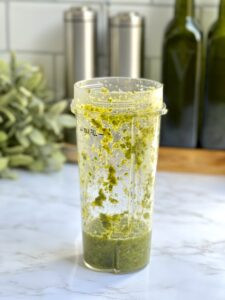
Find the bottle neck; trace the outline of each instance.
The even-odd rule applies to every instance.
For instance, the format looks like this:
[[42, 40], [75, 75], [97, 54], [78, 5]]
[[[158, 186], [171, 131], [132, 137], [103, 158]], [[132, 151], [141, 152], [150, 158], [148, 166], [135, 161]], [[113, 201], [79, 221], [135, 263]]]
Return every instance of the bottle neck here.
[[179, 20], [184, 20], [188, 17], [194, 17], [194, 0], [176, 0], [175, 9], [175, 18]]
[[219, 21], [223, 21], [221, 22], [225, 23], [225, 0], [220, 0], [219, 16]]

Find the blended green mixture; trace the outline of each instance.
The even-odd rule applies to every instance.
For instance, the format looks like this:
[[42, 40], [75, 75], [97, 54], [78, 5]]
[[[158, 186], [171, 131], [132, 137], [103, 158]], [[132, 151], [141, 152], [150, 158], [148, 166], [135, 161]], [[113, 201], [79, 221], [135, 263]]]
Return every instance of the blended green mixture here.
[[[149, 101], [149, 95], [144, 96], [129, 92], [118, 95], [111, 94], [107, 89], [103, 89], [98, 97], [90, 91], [86, 96], [91, 100], [87, 103], [82, 99], [76, 102], [72, 109], [77, 116], [77, 129], [81, 195], [82, 205], [84, 262], [91, 268], [119, 273], [131, 272], [143, 268], [149, 261], [151, 234], [151, 220], [154, 182], [157, 157], [160, 116], [160, 109], [162, 109], [162, 101]], [[126, 106], [126, 101], [136, 96], [141, 98], [135, 99], [135, 105], [140, 102], [146, 104], [137, 108]], [[103, 98], [103, 105], [98, 101]]]
[[133, 219], [128, 223], [127, 217], [123, 217], [120, 221], [119, 215], [109, 216], [101, 214], [100, 217], [92, 221], [89, 225], [88, 232], [83, 231], [84, 259], [85, 262], [94, 269], [110, 271], [117, 273], [124, 273], [134, 271], [142, 268], [148, 264], [149, 260], [151, 233], [147, 227], [143, 222]]

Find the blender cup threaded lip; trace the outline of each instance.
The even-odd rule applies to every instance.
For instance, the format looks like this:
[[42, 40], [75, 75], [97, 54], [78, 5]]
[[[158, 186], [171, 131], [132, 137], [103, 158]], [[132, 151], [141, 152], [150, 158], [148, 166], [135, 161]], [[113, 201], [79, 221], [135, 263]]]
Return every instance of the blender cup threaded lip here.
[[[74, 84], [74, 88], [77, 89], [85, 89], [98, 90], [106, 86], [105, 85], [105, 84], [109, 84], [111, 80], [111, 82], [114, 86], [120, 82], [118, 81], [123, 81], [123, 85], [126, 84], [126, 80], [128, 82], [138, 83], [143, 86], [141, 90], [141, 88], [133, 91], [138, 94], [152, 92], [153, 90], [157, 90], [163, 88], [163, 84], [157, 81], [152, 80], [150, 79], [142, 78], [122, 77], [94, 77], [96, 78], [81, 80], [79, 81]], [[118, 93], [118, 94], [125, 93], [129, 92], [129, 90], [125, 91], [120, 89], [116, 90], [115, 91], [115, 87], [114, 90], [108, 92], [115, 94]]]
[[166, 107], [163, 101], [163, 84], [159, 82], [148, 79], [142, 78], [120, 77], [97, 77], [91, 79], [78, 81], [74, 85], [74, 99], [71, 106], [73, 112], [75, 112], [77, 104], [80, 103], [92, 104], [98, 106], [102, 106], [118, 110], [133, 109], [131, 110], [140, 109], [151, 108], [153, 114], [166, 114]]

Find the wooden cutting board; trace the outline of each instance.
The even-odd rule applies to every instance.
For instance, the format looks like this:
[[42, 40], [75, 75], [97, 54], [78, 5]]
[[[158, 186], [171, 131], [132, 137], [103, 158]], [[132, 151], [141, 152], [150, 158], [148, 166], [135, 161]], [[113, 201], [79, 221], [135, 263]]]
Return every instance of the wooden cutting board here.
[[[225, 151], [198, 149], [174, 148], [161, 147], [159, 150], [158, 171], [184, 172], [193, 173], [208, 174], [212, 174], [225, 175]], [[77, 151], [76, 146], [67, 144], [64, 147], [64, 152], [67, 158], [68, 162], [77, 162]]]

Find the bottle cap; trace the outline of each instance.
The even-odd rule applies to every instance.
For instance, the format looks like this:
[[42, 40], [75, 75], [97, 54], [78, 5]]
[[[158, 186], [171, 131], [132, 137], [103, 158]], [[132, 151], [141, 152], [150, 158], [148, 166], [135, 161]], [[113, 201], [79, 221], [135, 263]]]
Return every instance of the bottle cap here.
[[110, 18], [110, 25], [115, 26], [141, 26], [143, 21], [143, 18], [136, 12], [126, 12], [124, 13], [120, 13], [115, 16], [114, 16]]
[[86, 6], [83, 6], [79, 7], [72, 7], [66, 11], [65, 10], [64, 16], [64, 20], [67, 21], [93, 21], [96, 19], [96, 15], [95, 11], [94, 11], [90, 8]]

